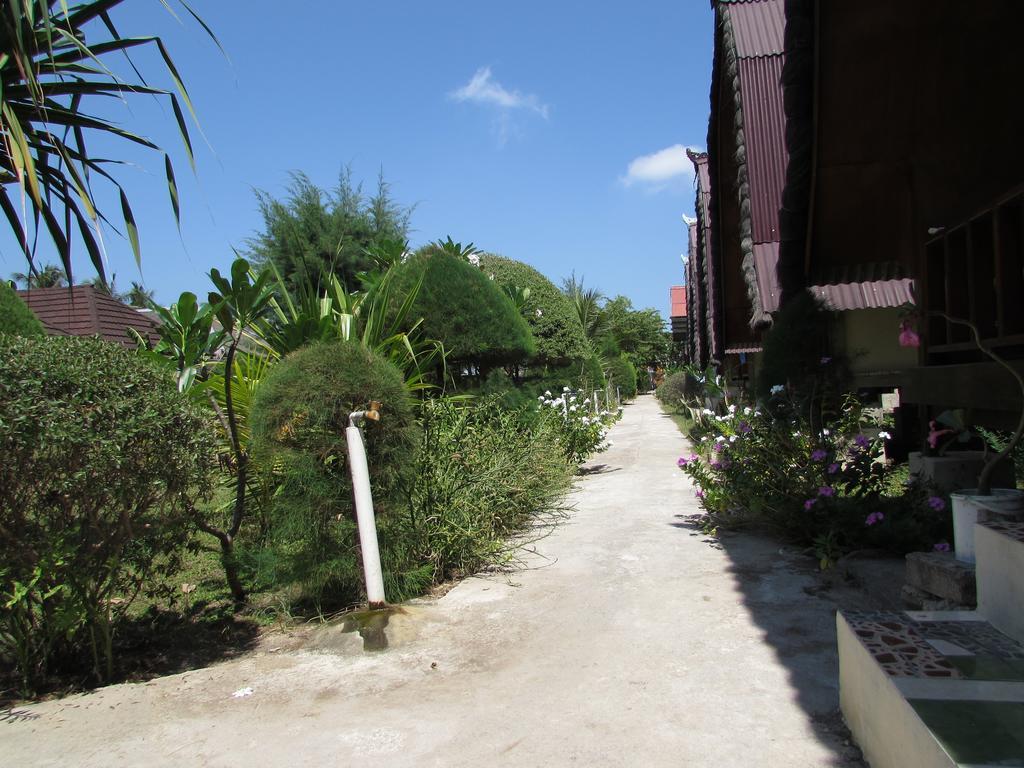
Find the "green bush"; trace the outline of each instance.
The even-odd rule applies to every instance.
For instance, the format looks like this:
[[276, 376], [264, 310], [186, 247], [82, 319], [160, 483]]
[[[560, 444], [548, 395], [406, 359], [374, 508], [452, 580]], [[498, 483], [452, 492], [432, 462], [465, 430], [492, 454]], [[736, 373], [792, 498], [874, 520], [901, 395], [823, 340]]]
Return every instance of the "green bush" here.
[[656, 396], [665, 406], [675, 409], [683, 408], [687, 402], [691, 402], [697, 393], [695, 383], [685, 371], [678, 371], [668, 375], [656, 391]]
[[553, 419], [558, 429], [558, 439], [566, 459], [571, 465], [579, 465], [592, 455], [606, 450], [612, 444], [607, 439], [608, 427], [618, 417], [602, 407], [599, 399], [596, 408], [593, 401], [593, 392], [578, 392], [567, 387], [555, 394], [548, 391], [538, 398], [540, 411]]
[[[467, 261], [443, 252], [434, 250], [412, 257], [399, 272], [399, 286], [410, 286], [422, 277], [422, 282], [410, 316], [414, 320], [422, 318], [422, 332], [425, 337], [443, 342], [450, 362], [480, 366], [485, 369], [524, 361], [535, 353], [535, 347], [529, 327], [520, 315], [509, 297], [479, 269]], [[397, 290], [397, 295], [404, 295], [405, 291]]]
[[756, 383], [757, 396], [763, 400], [768, 400], [773, 387], [784, 386], [790, 395], [811, 418], [819, 419], [821, 413], [828, 414], [836, 412], [840, 408], [844, 394], [849, 391], [849, 374], [846, 361], [839, 357], [834, 357], [830, 349], [829, 336], [835, 313], [827, 308], [824, 303], [808, 292], [804, 292], [780, 310], [764, 340], [762, 362]]
[[608, 360], [608, 383], [613, 388], [618, 387], [622, 400], [634, 399], [637, 393], [637, 372], [635, 367], [625, 354], [621, 354]]
[[540, 417], [506, 411], [492, 398], [483, 398], [467, 404], [446, 400], [425, 402], [422, 412], [423, 438], [413, 468], [404, 514], [387, 517], [380, 527], [382, 556], [389, 600], [403, 599], [423, 591], [433, 583], [474, 572], [484, 566], [507, 561], [516, 549], [506, 539], [537, 517], [553, 511], [570, 481], [571, 471], [560, 450], [556, 424], [548, 413]]
[[69, 337], [20, 338], [0, 335], [0, 544], [0, 654], [13, 660], [28, 690], [61, 662], [80, 664], [80, 653], [90, 652], [93, 672], [98, 679], [109, 679], [113, 667], [112, 634], [116, 622], [155, 570], [172, 571], [188, 537], [194, 500], [208, 491], [211, 466], [212, 425], [175, 388], [166, 374], [117, 345], [98, 340]]
[[579, 386], [586, 392], [603, 389], [606, 384], [606, 380], [600, 358], [596, 355], [591, 354], [584, 359], [581, 366], [581, 374], [579, 382]]
[[480, 257], [480, 270], [508, 292], [517, 293], [521, 296], [525, 288], [529, 290], [520, 308], [529, 325], [536, 344], [536, 351], [531, 360], [533, 364], [558, 366], [587, 358], [590, 353], [579, 318], [569, 298], [550, 281], [534, 268], [522, 262], [491, 254], [485, 254]]
[[777, 396], [770, 409], [729, 406], [725, 415], [696, 411], [698, 422], [690, 434], [699, 447], [699, 454], [679, 458], [679, 465], [696, 483], [698, 497], [715, 525], [755, 520], [767, 523], [796, 543], [815, 547], [825, 567], [843, 552], [865, 547], [886, 549], [902, 553], [943, 543], [949, 536], [949, 514], [942, 512], [947, 502], [918, 486], [906, 487], [897, 481], [894, 468], [882, 459], [882, 435], [875, 436], [863, 419], [860, 404], [848, 397], [841, 412], [823, 429], [812, 428], [802, 416], [797, 404]]
[[45, 336], [45, 330], [41, 323], [6, 281], [0, 280], [0, 333], [5, 333], [16, 336]]
[[276, 486], [269, 513], [268, 554], [278, 561], [276, 580], [301, 584], [305, 596], [318, 607], [346, 605], [359, 600], [362, 590], [353, 502], [345, 433], [350, 412], [364, 409], [372, 399], [384, 403], [380, 423], [368, 422], [364, 431], [376, 511], [384, 519], [393, 508], [394, 498], [412, 462], [419, 435], [407, 389], [399, 369], [354, 342], [333, 342], [302, 348], [274, 366], [255, 394], [250, 414], [254, 459], [272, 472]]

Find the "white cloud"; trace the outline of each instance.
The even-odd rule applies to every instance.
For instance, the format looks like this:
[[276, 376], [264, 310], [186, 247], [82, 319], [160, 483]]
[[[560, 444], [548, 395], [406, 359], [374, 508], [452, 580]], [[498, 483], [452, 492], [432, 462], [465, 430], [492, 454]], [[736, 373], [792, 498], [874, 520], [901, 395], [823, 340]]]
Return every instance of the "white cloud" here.
[[694, 173], [693, 166], [686, 153], [687, 148], [680, 144], [676, 144], [647, 155], [643, 155], [634, 159], [629, 163], [626, 174], [621, 180], [627, 187], [636, 183], [661, 184], [680, 177], [692, 178]]
[[479, 68], [468, 83], [449, 94], [451, 99], [460, 102], [471, 102], [498, 107], [502, 112], [521, 109], [532, 111], [548, 119], [549, 107], [533, 94], [524, 94], [517, 90], [508, 90], [492, 77], [490, 67]]

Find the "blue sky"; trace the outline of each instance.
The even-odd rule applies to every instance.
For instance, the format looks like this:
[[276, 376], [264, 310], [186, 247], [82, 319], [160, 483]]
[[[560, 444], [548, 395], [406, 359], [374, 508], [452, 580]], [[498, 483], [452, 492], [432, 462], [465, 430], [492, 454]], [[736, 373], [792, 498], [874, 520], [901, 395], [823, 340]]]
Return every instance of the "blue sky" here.
[[[307, 0], [191, 0], [225, 45], [228, 61], [194, 23], [174, 20], [157, 0], [132, 0], [114, 13], [122, 35], [161, 34], [188, 85], [206, 139], [193, 129], [198, 174], [191, 173], [167, 107], [147, 97], [104, 108], [126, 127], [153, 139], [172, 153], [182, 198], [182, 232], [179, 238], [167, 198], [160, 155], [117, 148], [132, 164], [117, 171], [131, 198], [142, 234], [142, 280], [165, 303], [184, 290], [206, 293], [210, 267], [225, 268], [261, 225], [253, 189], [283, 197], [291, 170], [305, 171], [319, 186], [332, 187], [344, 165], [371, 191], [381, 168], [397, 202], [414, 207], [412, 245], [447, 237], [531, 263], [556, 282], [573, 272], [608, 295], [625, 294], [639, 307], [653, 306], [667, 315], [669, 285], [681, 283], [686, 231], [681, 216], [693, 214], [693, 178], [682, 147], [705, 145], [713, 25], [709, 2], [652, 0], [628, 4], [523, 1], [516, 3]], [[104, 237], [110, 266], [122, 288], [140, 277], [127, 242], [110, 232]], [[135, 60], [153, 84], [171, 85], [159, 57], [143, 52]], [[0, 241], [0, 275], [24, 268], [10, 238]], [[75, 258], [76, 278], [92, 276], [85, 255]]]

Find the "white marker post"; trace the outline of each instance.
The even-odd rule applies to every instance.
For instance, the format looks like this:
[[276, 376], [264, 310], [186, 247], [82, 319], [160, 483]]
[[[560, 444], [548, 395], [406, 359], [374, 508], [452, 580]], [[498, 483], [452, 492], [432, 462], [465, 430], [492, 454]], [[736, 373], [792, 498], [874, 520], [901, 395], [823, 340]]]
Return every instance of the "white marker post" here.
[[368, 411], [358, 411], [350, 414], [346, 435], [356, 509], [358, 529], [369, 609], [383, 608], [386, 603], [373, 503], [366, 454], [360, 425], [364, 419], [379, 420], [379, 403], [373, 402]]

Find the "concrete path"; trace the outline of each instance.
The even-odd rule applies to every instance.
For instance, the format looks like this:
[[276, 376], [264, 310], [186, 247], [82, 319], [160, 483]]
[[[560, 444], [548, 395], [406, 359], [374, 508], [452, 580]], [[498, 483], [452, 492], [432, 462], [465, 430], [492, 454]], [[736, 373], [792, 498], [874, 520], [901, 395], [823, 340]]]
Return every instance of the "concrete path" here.
[[528, 568], [509, 575], [469, 579], [438, 600], [417, 602], [389, 620], [386, 651], [364, 652], [359, 635], [330, 626], [218, 666], [135, 685], [121, 685], [0, 715], [0, 765], [14, 766], [405, 766], [706, 766], [710, 768], [859, 765], [838, 724], [833, 605], [814, 595], [816, 581], [804, 562], [762, 539], [732, 535], [716, 545], [685, 524], [684, 517], [697, 511], [691, 486], [674, 464], [687, 445], [652, 397], [640, 397], [613, 431], [614, 448], [596, 458], [600, 470], [581, 479], [570, 499], [576, 510], [526, 557]]

